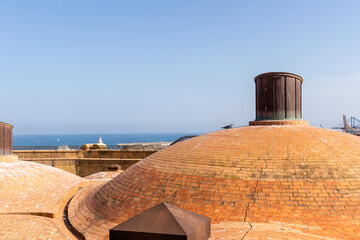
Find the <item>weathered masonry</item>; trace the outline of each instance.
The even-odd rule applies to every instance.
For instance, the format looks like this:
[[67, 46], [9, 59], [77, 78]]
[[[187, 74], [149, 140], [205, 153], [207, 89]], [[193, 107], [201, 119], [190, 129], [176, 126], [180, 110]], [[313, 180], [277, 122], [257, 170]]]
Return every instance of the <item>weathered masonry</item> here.
[[35, 162], [58, 168], [70, 172], [79, 176], [84, 177], [102, 171], [108, 171], [108, 167], [115, 164], [120, 165], [122, 169], [126, 169], [157, 151], [131, 150], [89, 150], [87, 151], [79, 150], [16, 150], [12, 153], [17, 156], [18, 156], [19, 160]]

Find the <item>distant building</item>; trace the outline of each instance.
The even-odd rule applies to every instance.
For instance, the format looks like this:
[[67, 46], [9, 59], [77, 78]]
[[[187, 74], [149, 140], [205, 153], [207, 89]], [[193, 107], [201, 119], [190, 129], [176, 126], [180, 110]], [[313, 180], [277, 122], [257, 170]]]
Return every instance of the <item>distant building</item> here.
[[106, 149], [107, 147], [107, 145], [103, 143], [102, 139], [100, 136], [99, 139], [97, 143], [83, 144], [81, 147], [82, 150], [99, 149]]

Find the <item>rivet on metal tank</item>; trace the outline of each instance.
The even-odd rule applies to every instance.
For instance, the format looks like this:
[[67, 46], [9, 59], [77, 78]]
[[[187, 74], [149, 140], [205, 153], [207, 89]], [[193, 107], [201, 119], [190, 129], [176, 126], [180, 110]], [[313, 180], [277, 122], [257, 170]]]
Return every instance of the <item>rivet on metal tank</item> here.
[[255, 77], [256, 91], [256, 121], [271, 120], [298, 120], [302, 118], [302, 102], [301, 91], [303, 79], [299, 76], [295, 74], [284, 72], [272, 72], [261, 74]]

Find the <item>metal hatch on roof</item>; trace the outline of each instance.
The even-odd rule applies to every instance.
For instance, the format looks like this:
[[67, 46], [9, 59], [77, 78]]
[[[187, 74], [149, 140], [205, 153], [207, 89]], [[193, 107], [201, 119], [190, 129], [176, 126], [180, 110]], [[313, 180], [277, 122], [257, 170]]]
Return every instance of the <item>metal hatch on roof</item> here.
[[110, 240], [154, 240], [207, 240], [210, 236], [210, 219], [206, 217], [172, 205], [167, 203], [161, 203], [118, 225], [110, 230]]

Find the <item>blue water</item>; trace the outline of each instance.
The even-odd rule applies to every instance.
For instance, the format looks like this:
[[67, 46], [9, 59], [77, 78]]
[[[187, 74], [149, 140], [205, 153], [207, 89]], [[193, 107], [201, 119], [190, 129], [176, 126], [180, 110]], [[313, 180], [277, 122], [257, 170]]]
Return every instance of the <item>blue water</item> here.
[[57, 149], [57, 146], [63, 145], [67, 145], [73, 149], [79, 148], [83, 144], [90, 143], [94, 143], [98, 142], [99, 137], [101, 136], [104, 143], [108, 145], [110, 148], [114, 148], [118, 143], [130, 143], [153, 142], [170, 142], [174, 141], [179, 138], [186, 135], [201, 135], [198, 133], [163, 133], [161, 134], [73, 134], [63, 135], [59, 134], [49, 135], [13, 135], [13, 141], [14, 149]]

